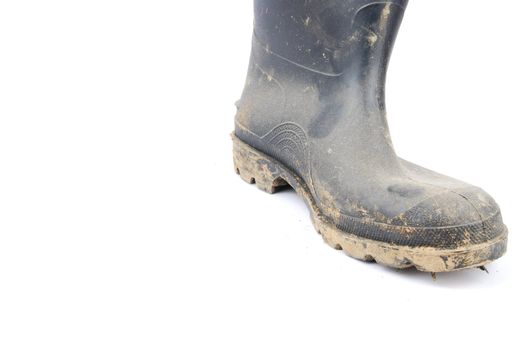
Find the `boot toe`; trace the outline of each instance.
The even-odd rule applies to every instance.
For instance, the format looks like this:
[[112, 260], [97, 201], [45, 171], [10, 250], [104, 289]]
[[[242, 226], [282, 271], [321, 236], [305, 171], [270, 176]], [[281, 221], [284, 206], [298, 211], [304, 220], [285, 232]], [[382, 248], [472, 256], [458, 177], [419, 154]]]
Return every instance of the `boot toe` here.
[[455, 248], [490, 241], [503, 233], [504, 229], [499, 207], [487, 193], [478, 188], [471, 187], [463, 190], [452, 190], [429, 198], [394, 219], [391, 224], [405, 227], [405, 232], [412, 231], [411, 240], [421, 245], [443, 248]]
[[497, 205], [488, 194], [481, 190], [477, 189], [467, 189], [463, 191], [449, 190], [439, 194], [430, 197], [422, 201], [394, 218], [391, 223], [395, 225], [414, 227], [429, 227], [434, 228], [460, 226], [468, 226], [482, 221], [496, 214], [499, 210]]
[[400, 246], [419, 247], [427, 247], [439, 249], [453, 249], [462, 248], [490, 241], [504, 234], [505, 229], [498, 205], [487, 193], [477, 187], [469, 187], [459, 190], [448, 190], [425, 199], [402, 213], [384, 222], [359, 219], [343, 215], [340, 218], [338, 227], [346, 231], [369, 239], [376, 240]]

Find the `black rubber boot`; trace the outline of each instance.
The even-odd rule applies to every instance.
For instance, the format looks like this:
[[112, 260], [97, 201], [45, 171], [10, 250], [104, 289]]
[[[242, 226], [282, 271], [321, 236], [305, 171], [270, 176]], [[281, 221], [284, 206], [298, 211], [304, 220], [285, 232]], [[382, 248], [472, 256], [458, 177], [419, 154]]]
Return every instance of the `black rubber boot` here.
[[481, 189], [423, 168], [397, 157], [390, 138], [386, 118], [384, 94], [385, 76], [391, 52], [408, 0], [371, 1], [364, 0], [255, 0], [255, 25], [250, 66], [244, 92], [238, 107], [233, 138], [235, 167], [243, 179], [272, 194], [279, 186], [290, 185], [308, 202], [316, 228], [330, 245], [356, 258], [380, 263], [397, 268], [415, 267], [421, 271], [442, 272], [483, 265], [502, 256], [506, 250], [507, 232], [496, 202]]

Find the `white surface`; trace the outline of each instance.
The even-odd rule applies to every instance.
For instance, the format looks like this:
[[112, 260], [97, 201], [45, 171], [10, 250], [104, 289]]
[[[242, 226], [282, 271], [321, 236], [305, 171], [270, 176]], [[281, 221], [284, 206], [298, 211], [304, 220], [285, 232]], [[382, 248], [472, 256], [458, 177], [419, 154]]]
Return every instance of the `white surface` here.
[[428, 274], [397, 271], [353, 260], [327, 247], [313, 229], [305, 206], [291, 191], [270, 196], [244, 183], [233, 172], [229, 134], [233, 128], [234, 103], [240, 96], [247, 68], [252, 20], [250, 1], [1, 1], [0, 5], [0, 349], [7, 349], [447, 349], [521, 349], [522, 198], [521, 179], [522, 126], [521, 89], [522, 74], [522, 1], [411, 1], [391, 62], [387, 91], [390, 125], [397, 152], [404, 158], [482, 187], [498, 200], [510, 231], [509, 254], [489, 267], [490, 275], [478, 270], [439, 275], [435, 283]]

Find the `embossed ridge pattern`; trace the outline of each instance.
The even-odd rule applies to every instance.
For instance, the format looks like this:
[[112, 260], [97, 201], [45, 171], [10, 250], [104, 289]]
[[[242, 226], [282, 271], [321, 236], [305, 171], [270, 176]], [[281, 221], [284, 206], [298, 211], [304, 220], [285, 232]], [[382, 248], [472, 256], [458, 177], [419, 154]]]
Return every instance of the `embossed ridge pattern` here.
[[302, 127], [295, 123], [288, 122], [279, 125], [262, 137], [262, 141], [267, 145], [267, 152], [272, 156], [287, 165], [289, 168], [298, 173], [303, 177], [308, 177], [309, 169], [309, 145], [308, 138]]

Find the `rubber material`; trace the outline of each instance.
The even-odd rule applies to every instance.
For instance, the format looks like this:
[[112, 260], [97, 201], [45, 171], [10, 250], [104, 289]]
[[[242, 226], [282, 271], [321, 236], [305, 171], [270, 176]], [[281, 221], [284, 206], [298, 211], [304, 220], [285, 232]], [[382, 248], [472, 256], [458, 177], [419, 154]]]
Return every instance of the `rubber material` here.
[[245, 86], [235, 120], [235, 138], [282, 165], [302, 181], [319, 212], [339, 231], [364, 239], [407, 249], [429, 249], [463, 251], [504, 239], [507, 232], [497, 203], [482, 189], [440, 174], [403, 160], [396, 155], [388, 129], [384, 94], [386, 73], [391, 53], [408, 1], [404, 0], [375, 1], [365, 0], [254, 0], [255, 18], [251, 58]]

